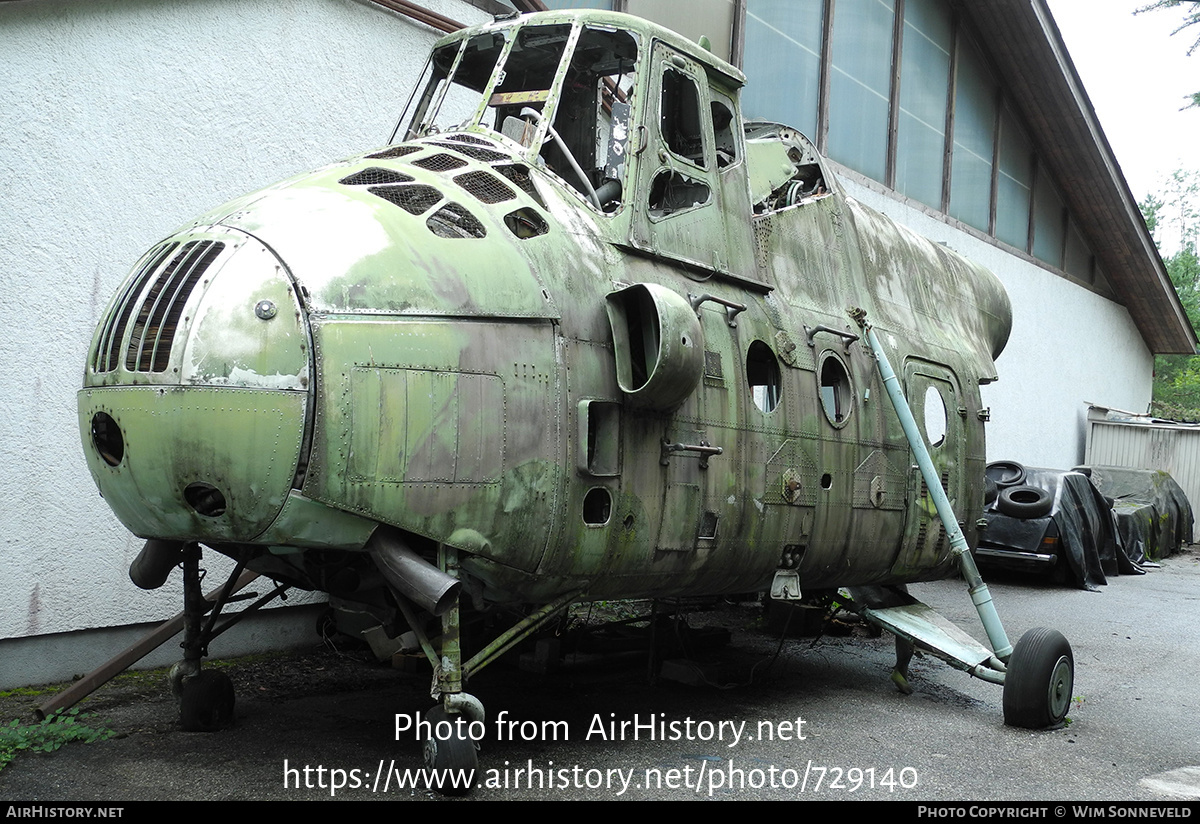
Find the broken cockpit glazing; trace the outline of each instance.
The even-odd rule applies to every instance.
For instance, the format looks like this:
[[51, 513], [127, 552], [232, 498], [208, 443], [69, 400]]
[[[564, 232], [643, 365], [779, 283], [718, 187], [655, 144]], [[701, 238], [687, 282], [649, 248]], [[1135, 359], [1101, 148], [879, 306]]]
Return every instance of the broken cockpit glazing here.
[[480, 130], [503, 135], [522, 146], [528, 161], [554, 173], [599, 209], [609, 214], [619, 209], [630, 142], [639, 50], [637, 33], [591, 24], [554, 23], [486, 31], [452, 40], [435, 49], [423, 73], [420, 89], [410, 100], [391, 139], [409, 140], [451, 130]]

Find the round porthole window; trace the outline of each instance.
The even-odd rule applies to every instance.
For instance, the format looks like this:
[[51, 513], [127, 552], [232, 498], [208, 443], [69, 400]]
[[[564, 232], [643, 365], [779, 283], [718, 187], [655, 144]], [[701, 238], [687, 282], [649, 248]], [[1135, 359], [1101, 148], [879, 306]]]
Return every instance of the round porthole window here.
[[839, 428], [845, 425], [853, 409], [853, 394], [849, 372], [840, 358], [832, 352], [826, 352], [822, 358], [818, 374], [820, 399], [825, 416], [832, 425]]

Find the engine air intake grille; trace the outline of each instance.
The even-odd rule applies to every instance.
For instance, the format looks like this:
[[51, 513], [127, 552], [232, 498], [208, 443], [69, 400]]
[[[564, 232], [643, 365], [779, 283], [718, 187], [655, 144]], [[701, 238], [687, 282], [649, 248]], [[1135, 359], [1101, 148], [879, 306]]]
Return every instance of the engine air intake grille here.
[[447, 138], [448, 141], [462, 142], [491, 147], [496, 146], [493, 142], [476, 136], [463, 134], [457, 134]]
[[[195, 286], [207, 269], [223, 250], [225, 244], [217, 241], [205, 240], [185, 243], [157, 275], [142, 300], [131, 330], [125, 358], [125, 368], [130, 371], [149, 372], [164, 372], [168, 366], [173, 339], [186, 302]], [[132, 302], [142, 290], [130, 293], [129, 305], [122, 310], [122, 327], [127, 320]], [[114, 334], [113, 346], [120, 346], [120, 338]], [[144, 270], [137, 279], [144, 282]]]
[[411, 182], [414, 178], [401, 172], [378, 167], [369, 167], [341, 179], [339, 183], [346, 185], [372, 185], [402, 183]]
[[430, 144], [437, 146], [453, 150], [471, 158], [476, 160], [488, 162], [505, 159], [508, 159], [510, 156], [500, 152], [484, 148], [467, 145], [458, 145], [450, 143], [437, 142]]
[[369, 159], [392, 159], [405, 156], [415, 152], [420, 151], [420, 147], [411, 145], [399, 145], [365, 156]]
[[507, 186], [494, 176], [484, 171], [473, 171], [456, 176], [453, 181], [484, 203], [493, 204], [515, 198], [515, 193]]
[[136, 296], [141, 294], [147, 282], [166, 257], [177, 247], [178, 243], [165, 243], [151, 251], [147, 256], [144, 263], [135, 276], [129, 279], [125, 288], [106, 320], [98, 342], [93, 367], [97, 373], [115, 370], [120, 361], [120, 345], [133, 310]]
[[370, 193], [387, 200], [414, 215], [420, 215], [441, 200], [441, 194], [436, 188], [425, 185], [412, 185], [410, 186], [374, 186], [367, 189]]
[[448, 171], [460, 168], [467, 165], [466, 161], [448, 154], [440, 153], [413, 161], [412, 165], [427, 169], [431, 171], [440, 172]]

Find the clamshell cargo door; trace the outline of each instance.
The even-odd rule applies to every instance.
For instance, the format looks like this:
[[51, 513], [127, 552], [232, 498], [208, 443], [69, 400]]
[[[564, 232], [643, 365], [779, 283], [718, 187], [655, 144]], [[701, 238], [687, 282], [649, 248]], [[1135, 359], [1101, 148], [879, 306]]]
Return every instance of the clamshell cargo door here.
[[[904, 366], [904, 383], [905, 393], [917, 424], [928, 446], [931, 457], [960, 525], [969, 513], [965, 512], [963, 468], [965, 464], [965, 422], [966, 410], [957, 377], [949, 367], [909, 357]], [[909, 476], [909, 503], [904, 548], [893, 571], [899, 574], [953, 564], [949, 541], [919, 471], [914, 467]]]

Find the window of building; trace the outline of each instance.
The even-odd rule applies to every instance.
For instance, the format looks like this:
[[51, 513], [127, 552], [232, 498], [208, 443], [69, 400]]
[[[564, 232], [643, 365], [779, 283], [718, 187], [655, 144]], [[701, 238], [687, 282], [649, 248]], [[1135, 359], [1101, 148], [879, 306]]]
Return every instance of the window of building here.
[[[747, 118], [775, 121], [794, 127], [815, 141], [817, 137], [818, 107], [821, 71], [821, 45], [823, 33], [823, 3], [788, 0], [747, 0], [745, 29], [744, 70], [751, 80], [743, 90], [743, 108]], [[787, 82], [780, 82], [783, 71], [787, 73]]]
[[1001, 124], [995, 233], [997, 238], [1024, 251], [1028, 249], [1029, 225], [1033, 180], [1033, 152], [1028, 141], [1018, 126], [1015, 117], [1005, 108], [1001, 113]]
[[1070, 219], [1066, 236], [1065, 258], [1063, 268], [1067, 273], [1086, 283], [1092, 283], [1092, 256], [1080, 233], [1075, 221]]
[[891, 0], [838, 0], [835, 6], [831, 46], [832, 51], [827, 152], [829, 156], [877, 180], [885, 181], [887, 152], [894, 16]]
[[1065, 217], [1063, 203], [1045, 170], [1039, 169], [1036, 177], [1034, 199], [1033, 253], [1035, 257], [1057, 268], [1062, 268], [1065, 228]]
[[965, 37], [960, 37], [955, 98], [949, 213], [954, 217], [985, 232], [990, 230], [992, 172], [997, 110], [996, 101], [997, 87], [977, 49]]
[[950, 86], [950, 54], [952, 46], [952, 27], [941, 0], [905, 0], [895, 164], [895, 190], [937, 209], [941, 209], [945, 142], [946, 113]]

